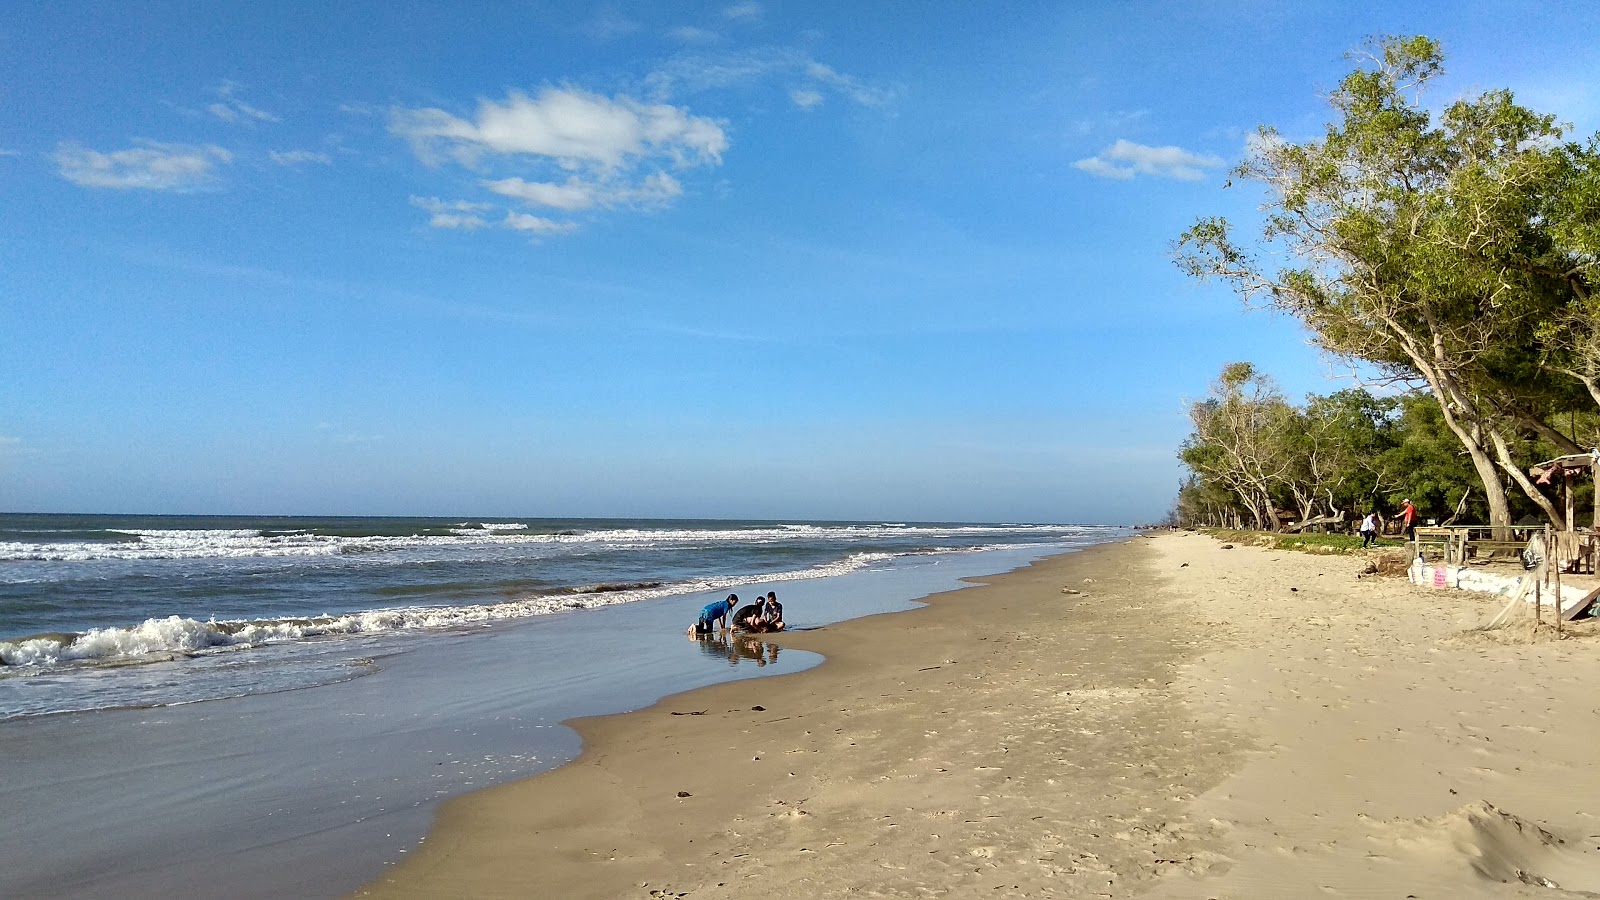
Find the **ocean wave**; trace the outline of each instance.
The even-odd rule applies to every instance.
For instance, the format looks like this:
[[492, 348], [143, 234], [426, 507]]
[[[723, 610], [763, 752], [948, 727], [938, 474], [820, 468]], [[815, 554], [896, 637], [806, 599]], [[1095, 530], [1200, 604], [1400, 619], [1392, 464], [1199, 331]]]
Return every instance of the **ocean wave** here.
[[84, 632], [34, 635], [0, 643], [0, 663], [20, 674], [76, 665], [132, 663], [247, 649], [258, 645], [399, 632], [456, 628], [619, 604], [665, 596], [723, 590], [744, 585], [843, 575], [898, 556], [894, 553], [862, 552], [832, 563], [797, 570], [740, 577], [720, 577], [670, 584], [659, 582], [601, 583], [488, 604], [386, 608], [334, 615], [239, 621], [200, 620], [176, 615], [150, 619], [130, 627], [95, 628]]
[[808, 539], [867, 543], [876, 535], [900, 541], [924, 535], [930, 539], [987, 535], [1040, 533], [1063, 538], [1090, 532], [1092, 527], [1037, 525], [910, 525], [898, 523], [847, 525], [785, 524], [722, 529], [668, 528], [625, 528], [541, 533], [532, 531], [525, 522], [462, 522], [447, 529], [448, 533], [423, 533], [407, 535], [356, 535], [309, 531], [129, 529], [120, 541], [84, 540], [65, 542], [41, 541], [0, 541], [0, 561], [57, 561], [207, 559], [339, 556], [434, 548], [461, 548], [477, 545], [589, 544], [632, 549], [654, 549], [698, 545], [771, 544], [802, 536]]

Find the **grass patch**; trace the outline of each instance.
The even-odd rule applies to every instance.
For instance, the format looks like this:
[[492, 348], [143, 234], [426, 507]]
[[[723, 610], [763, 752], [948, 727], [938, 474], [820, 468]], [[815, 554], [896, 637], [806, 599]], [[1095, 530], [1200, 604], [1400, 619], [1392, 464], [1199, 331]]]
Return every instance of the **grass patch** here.
[[[1206, 533], [1221, 541], [1278, 550], [1289, 550], [1326, 555], [1343, 555], [1354, 554], [1361, 551], [1361, 539], [1358, 535], [1338, 534], [1289, 534], [1248, 530], [1206, 529]], [[1377, 548], [1404, 548], [1407, 542], [1399, 537], [1378, 538], [1373, 546]]]

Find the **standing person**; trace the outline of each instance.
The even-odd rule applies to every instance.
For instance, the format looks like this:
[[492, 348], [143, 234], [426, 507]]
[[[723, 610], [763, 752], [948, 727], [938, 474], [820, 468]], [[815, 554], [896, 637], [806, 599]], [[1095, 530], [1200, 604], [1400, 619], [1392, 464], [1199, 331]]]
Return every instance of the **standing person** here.
[[786, 627], [783, 618], [783, 605], [777, 601], [775, 591], [769, 591], [763, 602], [763, 616], [769, 631], [782, 631]]
[[1375, 542], [1377, 525], [1376, 520], [1376, 516], [1374, 512], [1369, 512], [1362, 521], [1360, 527], [1360, 532], [1362, 539], [1362, 549], [1366, 549]]
[[1417, 515], [1417, 510], [1409, 499], [1404, 499], [1401, 512], [1401, 516], [1406, 536], [1408, 541], [1415, 540], [1415, 527], [1414, 523]]
[[696, 622], [689, 627], [688, 633], [692, 635], [705, 635], [713, 633], [714, 625], [716, 629], [726, 629], [729, 613], [737, 606], [739, 599], [736, 594], [730, 594], [726, 599], [709, 604], [703, 607]]

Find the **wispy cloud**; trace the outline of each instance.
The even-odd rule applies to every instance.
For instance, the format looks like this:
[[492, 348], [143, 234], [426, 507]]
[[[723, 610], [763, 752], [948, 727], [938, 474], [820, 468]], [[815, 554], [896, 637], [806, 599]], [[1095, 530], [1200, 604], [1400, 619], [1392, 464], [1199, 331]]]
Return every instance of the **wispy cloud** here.
[[575, 177], [567, 179], [566, 183], [530, 182], [518, 177], [483, 182], [483, 186], [497, 194], [533, 205], [571, 212], [599, 207], [613, 208], [631, 205], [659, 207], [681, 196], [683, 189], [677, 180], [665, 172], [657, 172], [634, 184], [601, 184], [587, 183]]
[[210, 188], [218, 183], [216, 166], [231, 163], [233, 154], [215, 145], [182, 145], [137, 140], [138, 147], [102, 153], [71, 142], [62, 142], [56, 149], [54, 160], [62, 177], [82, 187], [186, 192]]
[[736, 2], [724, 8], [722, 14], [725, 19], [738, 22], [755, 22], [762, 19], [764, 11], [761, 3], [748, 1], [746, 2]]
[[642, 29], [641, 23], [623, 14], [614, 8], [608, 7], [601, 10], [579, 29], [596, 41], [608, 42], [633, 35]]
[[[646, 104], [624, 96], [608, 97], [572, 88], [547, 87], [534, 96], [513, 92], [502, 102], [481, 100], [475, 117], [463, 118], [437, 108], [395, 110], [391, 117], [391, 132], [408, 140], [419, 159], [435, 167], [451, 161], [476, 172], [486, 168], [521, 170], [516, 174], [482, 180], [482, 186], [495, 194], [533, 206], [570, 212], [600, 208], [657, 208], [683, 194], [682, 185], [662, 167], [682, 169], [718, 165], [730, 142], [719, 122], [664, 103]], [[508, 216], [500, 225], [517, 230], [551, 234], [572, 230], [568, 223], [554, 222], [555, 227]], [[448, 221], [461, 210], [443, 210]], [[441, 227], [468, 227], [466, 221]]]
[[513, 230], [543, 235], [566, 233], [576, 230], [577, 224], [570, 222], [562, 222], [523, 213], [508, 212], [502, 226]]
[[803, 109], [813, 109], [823, 104], [825, 97], [821, 92], [810, 89], [795, 89], [790, 92], [790, 100], [794, 105]]
[[328, 154], [320, 152], [301, 150], [275, 151], [269, 151], [269, 158], [275, 163], [282, 166], [297, 166], [310, 163], [325, 165], [331, 165], [332, 159]]
[[1176, 146], [1152, 147], [1120, 139], [1097, 155], [1073, 162], [1073, 167], [1097, 177], [1120, 180], [1127, 180], [1144, 175], [1192, 181], [1204, 179], [1208, 170], [1224, 167], [1225, 163], [1220, 157], [1194, 153]]
[[0, 157], [19, 157], [22, 155], [20, 150], [0, 148]]
[[815, 83], [831, 87], [863, 106], [879, 107], [888, 103], [893, 97], [892, 92], [867, 85], [854, 77], [839, 72], [828, 65], [813, 61], [807, 64], [805, 71], [806, 77]]
[[1107, 135], [1132, 130], [1148, 118], [1148, 111], [1142, 109], [1110, 112], [1074, 121], [1071, 126], [1071, 131], [1080, 137], [1088, 137], [1096, 135]]
[[218, 100], [208, 105], [205, 110], [216, 118], [226, 122], [240, 124], [249, 124], [257, 122], [277, 123], [282, 120], [275, 115], [245, 102], [237, 96], [241, 86], [236, 82], [224, 81], [215, 92]]
[[821, 102], [818, 98], [830, 94], [840, 95], [861, 106], [880, 108], [889, 105], [895, 97], [895, 90], [866, 83], [792, 48], [768, 47], [746, 51], [716, 54], [678, 55], [647, 76], [646, 83], [657, 96], [664, 98], [685, 94], [755, 85], [765, 81], [774, 81], [787, 86], [790, 99], [802, 108], [813, 108]]
[[668, 36], [675, 41], [686, 44], [712, 44], [721, 40], [721, 35], [714, 31], [709, 29], [691, 25], [682, 25], [669, 29]]
[[430, 226], [441, 229], [476, 230], [490, 227], [491, 223], [481, 214], [495, 210], [494, 204], [478, 203], [463, 201], [444, 201], [438, 198], [411, 196], [410, 204], [431, 213]]

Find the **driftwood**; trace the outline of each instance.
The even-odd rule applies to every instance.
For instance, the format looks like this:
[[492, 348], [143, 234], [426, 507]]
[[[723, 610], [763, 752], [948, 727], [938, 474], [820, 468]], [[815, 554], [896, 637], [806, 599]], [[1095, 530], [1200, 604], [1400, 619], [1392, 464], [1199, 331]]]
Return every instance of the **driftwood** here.
[[1320, 525], [1342, 525], [1346, 520], [1345, 510], [1340, 509], [1334, 514], [1314, 517], [1292, 525], [1286, 526], [1281, 530], [1285, 533], [1297, 533], [1309, 527]]

